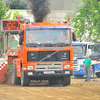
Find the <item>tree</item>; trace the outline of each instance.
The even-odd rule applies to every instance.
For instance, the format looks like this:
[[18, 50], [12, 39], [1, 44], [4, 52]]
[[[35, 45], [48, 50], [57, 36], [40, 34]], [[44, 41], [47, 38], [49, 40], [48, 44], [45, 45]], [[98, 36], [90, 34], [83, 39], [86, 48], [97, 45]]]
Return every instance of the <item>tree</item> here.
[[[10, 10], [9, 5], [7, 8], [6, 5], [4, 2], [4, 0], [0, 0], [0, 20], [7, 19], [9, 19], [11, 14], [12, 13], [8, 11]], [[2, 25], [1, 27], [1, 21], [0, 24], [0, 37], [1, 35], [1, 29]]]
[[16, 16], [19, 16], [23, 18], [23, 14], [19, 14], [19, 12], [17, 10], [15, 13], [14, 11], [13, 20], [17, 19], [16, 18]]
[[4, 2], [4, 0], [0, 0], [0, 20], [3, 19], [9, 19], [11, 14], [12, 13], [8, 13], [9, 9], [10, 11], [9, 5], [7, 8], [6, 5]]
[[[99, 42], [98, 41], [100, 38], [100, 0], [83, 0], [84, 4], [84, 6], [78, 11], [80, 12], [77, 12], [77, 15], [73, 16], [77, 18], [73, 18], [73, 27], [75, 28], [75, 32], [76, 31], [80, 41], [84, 36], [85, 39], [84, 34], [85, 36], [87, 32], [89, 34], [86, 36], [86, 40], [95, 42]], [[78, 19], [78, 17], [84, 17], [83, 19], [81, 18]], [[86, 19], [86, 23], [85, 22], [85, 17]], [[85, 23], [86, 25], [86, 26], [85, 28]], [[86, 29], [86, 32], [85, 30]]]
[[[12, 13], [8, 11], [10, 10], [9, 5], [7, 8], [6, 5], [4, 2], [4, 0], [0, 0], [0, 20], [7, 19], [9, 19], [11, 14]], [[0, 37], [2, 36], [1, 32], [2, 34], [1, 30], [2, 26], [1, 25], [1, 20], [0, 23]], [[0, 44], [0, 53], [1, 51], [1, 42]]]
[[24, 0], [5, 0], [5, 2], [7, 5], [8, 6], [12, 7], [10, 8], [13, 9], [26, 9], [28, 7], [26, 3], [25, 4]]

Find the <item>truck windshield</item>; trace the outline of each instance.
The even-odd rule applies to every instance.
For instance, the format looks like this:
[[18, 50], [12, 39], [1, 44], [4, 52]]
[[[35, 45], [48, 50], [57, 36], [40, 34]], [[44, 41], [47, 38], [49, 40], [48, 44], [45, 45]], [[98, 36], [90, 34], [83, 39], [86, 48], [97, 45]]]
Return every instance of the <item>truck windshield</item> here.
[[85, 51], [86, 53], [85, 48], [85, 46], [73, 46], [73, 56], [76, 57], [84, 57], [85, 55]]
[[94, 44], [91, 48], [92, 54], [96, 54], [100, 53], [100, 44]]
[[40, 30], [26, 31], [26, 47], [35, 47], [33, 46], [40, 47], [41, 46], [45, 47], [48, 46], [46, 47], [59, 46], [70, 46], [71, 44], [70, 33], [70, 29], [66, 30]]

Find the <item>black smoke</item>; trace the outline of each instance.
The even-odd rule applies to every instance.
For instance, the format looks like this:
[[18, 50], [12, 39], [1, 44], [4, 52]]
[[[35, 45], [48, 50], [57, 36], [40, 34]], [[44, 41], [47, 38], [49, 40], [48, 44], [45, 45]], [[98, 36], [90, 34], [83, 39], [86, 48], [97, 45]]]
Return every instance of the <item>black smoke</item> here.
[[43, 22], [44, 18], [46, 17], [49, 12], [50, 14], [49, 4], [47, 0], [26, 0], [30, 2], [29, 7], [31, 8], [32, 12], [32, 13], [34, 16], [35, 22]]

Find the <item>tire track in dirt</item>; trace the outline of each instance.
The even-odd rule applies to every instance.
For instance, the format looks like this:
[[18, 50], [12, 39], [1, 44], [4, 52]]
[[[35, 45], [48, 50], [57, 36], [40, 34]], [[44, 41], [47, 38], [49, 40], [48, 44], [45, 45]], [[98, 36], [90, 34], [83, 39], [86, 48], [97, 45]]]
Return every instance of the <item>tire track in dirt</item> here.
[[4, 84], [0, 84], [0, 100], [79, 100], [77, 99], [82, 100], [100, 100], [100, 82], [99, 84], [100, 79], [96, 78], [96, 80], [98, 80], [98, 82], [95, 82], [91, 80], [91, 82], [84, 82], [83, 83], [84, 79], [73, 79], [72, 77], [72, 81], [70, 86], [65, 86], [63, 87], [62, 85], [54, 86], [56, 85], [50, 86], [49, 87], [48, 83], [42, 83], [42, 86], [40, 83], [39, 85], [33, 84], [31, 86], [25, 87], [13, 85]]

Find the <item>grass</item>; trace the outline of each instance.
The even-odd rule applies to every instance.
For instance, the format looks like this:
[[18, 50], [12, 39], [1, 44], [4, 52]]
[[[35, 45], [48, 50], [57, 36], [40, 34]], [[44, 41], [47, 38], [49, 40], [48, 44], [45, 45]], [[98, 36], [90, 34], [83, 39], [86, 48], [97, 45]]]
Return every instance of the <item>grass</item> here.
[[13, 65], [9, 65], [11, 64], [7, 65], [7, 75], [12, 72], [12, 69]]

